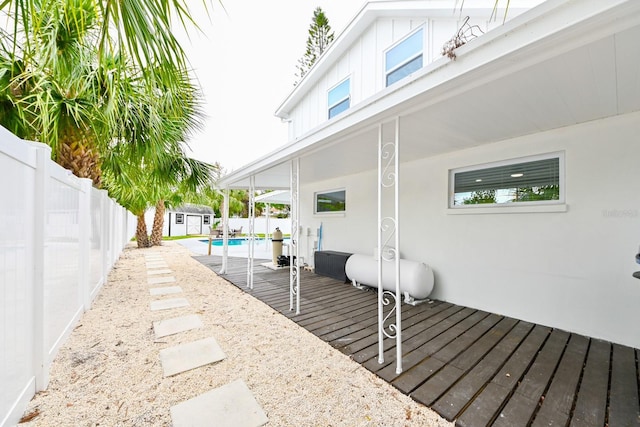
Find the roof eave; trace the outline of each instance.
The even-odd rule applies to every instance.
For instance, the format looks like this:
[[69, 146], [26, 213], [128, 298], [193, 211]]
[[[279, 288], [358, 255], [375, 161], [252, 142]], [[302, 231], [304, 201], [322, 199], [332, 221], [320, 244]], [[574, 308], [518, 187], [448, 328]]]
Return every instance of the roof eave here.
[[[404, 103], [427, 93], [433, 102], [446, 97], [455, 96], [462, 84], [466, 87], [483, 84], [484, 79], [500, 78], [495, 74], [513, 72], [531, 61], [540, 62], [564, 49], [587, 43], [589, 37], [597, 38], [600, 31], [608, 31], [608, 27], [625, 25], [624, 18], [627, 13], [640, 7], [634, 0], [612, 0], [606, 3], [598, 0], [583, 0], [578, 6], [570, 0], [549, 0], [525, 14], [518, 16], [503, 26], [457, 49], [458, 59], [454, 62], [443, 57], [407, 78], [403, 84], [387, 88], [340, 116], [314, 129], [298, 139], [226, 176], [220, 181], [222, 185], [231, 187], [238, 182], [316, 148], [317, 143], [324, 140], [328, 143], [342, 132], [347, 132], [357, 126], [367, 126], [369, 122], [391, 115]], [[585, 22], [594, 17], [585, 28], [578, 29], [579, 34], [562, 44], [553, 35], [574, 27], [577, 22]], [[532, 47], [528, 52], [536, 55], [523, 59], [519, 53], [520, 60], [497, 63], [500, 59]], [[612, 10], [614, 19], [605, 12]], [[577, 19], [575, 15], [576, 10], [582, 13]]]

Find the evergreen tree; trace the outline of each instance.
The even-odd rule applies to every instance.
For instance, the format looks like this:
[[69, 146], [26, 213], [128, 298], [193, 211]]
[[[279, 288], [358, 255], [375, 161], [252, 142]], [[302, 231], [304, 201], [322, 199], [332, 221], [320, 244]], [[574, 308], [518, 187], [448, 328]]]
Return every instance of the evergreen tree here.
[[328, 19], [320, 7], [317, 7], [313, 14], [312, 22], [308, 31], [308, 35], [305, 54], [298, 61], [297, 68], [298, 72], [295, 76], [299, 78], [294, 84], [294, 86], [298, 84], [311, 68], [316, 61], [328, 47], [334, 39], [334, 33], [330, 27]]

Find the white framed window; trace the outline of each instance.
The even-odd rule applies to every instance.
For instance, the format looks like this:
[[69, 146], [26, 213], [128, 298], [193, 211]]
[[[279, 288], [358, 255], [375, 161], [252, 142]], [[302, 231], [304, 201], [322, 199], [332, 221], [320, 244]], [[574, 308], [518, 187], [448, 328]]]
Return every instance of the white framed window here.
[[180, 213], [176, 213], [176, 217], [175, 218], [176, 224], [184, 224], [184, 214]]
[[388, 86], [402, 79], [412, 73], [422, 68], [423, 64], [424, 40], [424, 27], [421, 27], [416, 30], [390, 48], [385, 53], [385, 85]]
[[450, 189], [449, 208], [456, 209], [500, 208], [545, 205], [556, 205], [565, 204], [564, 162], [564, 152], [557, 152], [514, 159], [450, 170], [449, 175]]
[[346, 189], [336, 189], [332, 190], [319, 192], [314, 193], [314, 214], [325, 214], [344, 213], [346, 210]]
[[335, 86], [328, 91], [328, 117], [329, 119], [348, 109], [350, 106], [350, 78], [347, 78]]
[[204, 215], [203, 218], [203, 224], [206, 225], [210, 225], [211, 216], [209, 215]]

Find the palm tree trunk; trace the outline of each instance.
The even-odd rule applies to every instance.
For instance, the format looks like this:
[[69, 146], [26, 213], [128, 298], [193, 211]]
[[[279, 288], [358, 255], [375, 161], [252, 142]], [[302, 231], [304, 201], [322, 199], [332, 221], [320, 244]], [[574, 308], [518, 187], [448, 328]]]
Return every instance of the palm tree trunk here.
[[156, 203], [154, 219], [151, 236], [150, 245], [152, 246], [157, 245], [161, 245], [162, 243], [163, 226], [165, 209], [165, 203], [163, 199], [161, 199]]
[[63, 167], [70, 170], [78, 177], [91, 179], [96, 188], [101, 188], [101, 164], [99, 151], [95, 146], [95, 136], [89, 129], [82, 129], [72, 125], [67, 125], [60, 131], [58, 152], [55, 155], [55, 161]]
[[137, 216], [136, 239], [137, 240], [138, 248], [147, 248], [151, 246], [149, 240], [147, 233], [146, 221], [145, 220], [144, 213]]

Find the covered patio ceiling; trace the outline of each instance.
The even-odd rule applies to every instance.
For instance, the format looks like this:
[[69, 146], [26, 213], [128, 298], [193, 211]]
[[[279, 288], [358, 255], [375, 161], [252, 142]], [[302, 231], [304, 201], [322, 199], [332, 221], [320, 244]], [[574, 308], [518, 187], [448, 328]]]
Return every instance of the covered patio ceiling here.
[[[224, 177], [219, 183], [222, 188], [249, 188], [249, 176], [255, 176], [256, 189], [289, 189], [290, 159], [300, 158], [300, 184], [372, 170], [377, 167], [378, 125], [400, 118], [400, 162], [418, 159], [640, 110], [640, 2], [624, 0], [606, 2], [567, 2], [563, 0], [546, 3], [457, 49], [457, 59], [453, 61], [443, 57], [403, 81], [356, 105], [342, 115], [272, 153]], [[393, 139], [393, 126], [384, 126], [384, 139]], [[591, 9], [585, 13], [587, 3]]]

